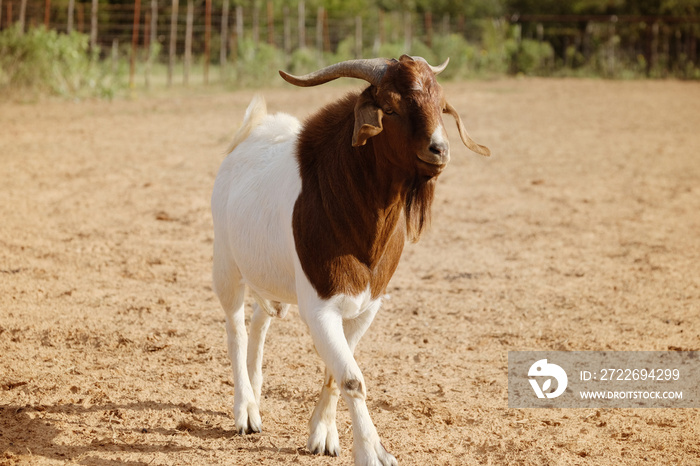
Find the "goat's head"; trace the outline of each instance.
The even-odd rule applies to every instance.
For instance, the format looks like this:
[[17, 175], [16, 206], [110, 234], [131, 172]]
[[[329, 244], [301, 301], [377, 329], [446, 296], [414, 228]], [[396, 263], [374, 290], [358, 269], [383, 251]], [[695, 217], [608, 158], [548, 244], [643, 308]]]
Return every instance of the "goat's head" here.
[[377, 139], [377, 144], [389, 144], [384, 153], [397, 159], [390, 162], [405, 166], [406, 162], [419, 166], [420, 172], [430, 176], [438, 174], [450, 159], [449, 144], [442, 120], [442, 113], [449, 113], [455, 118], [461, 139], [470, 150], [486, 156], [490, 155], [489, 149], [474, 142], [469, 136], [457, 111], [445, 100], [441, 86], [437, 83], [436, 75], [445, 69], [449, 60], [436, 67], [429, 65], [423, 58], [404, 55], [398, 60], [377, 59], [351, 60], [335, 64], [309, 74], [297, 77], [280, 71], [280, 75], [287, 81], [298, 86], [314, 86], [342, 77], [363, 79], [371, 84], [358, 98], [355, 108], [355, 124], [352, 142], [353, 146], [362, 146], [371, 138], [382, 133], [387, 137]]

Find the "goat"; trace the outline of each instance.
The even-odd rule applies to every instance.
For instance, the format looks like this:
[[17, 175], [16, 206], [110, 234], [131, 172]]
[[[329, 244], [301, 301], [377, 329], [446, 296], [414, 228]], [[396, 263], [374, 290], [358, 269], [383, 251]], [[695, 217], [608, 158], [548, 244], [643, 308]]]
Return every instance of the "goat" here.
[[[319, 401], [311, 417], [307, 447], [313, 454], [340, 455], [335, 417], [338, 397], [342, 394], [352, 418], [354, 463], [394, 465], [397, 460], [383, 448], [366, 406], [366, 384], [352, 353], [377, 313], [389, 281], [398, 264], [406, 239], [417, 240], [428, 221], [436, 180], [451, 157], [441, 113], [454, 116], [462, 140], [469, 149], [486, 156], [490, 150], [471, 140], [457, 112], [445, 99], [435, 76], [448, 65], [430, 66], [423, 58], [403, 56], [398, 60], [376, 59], [343, 61], [299, 78], [280, 71], [285, 80], [297, 86], [314, 86], [342, 77], [360, 78], [371, 84], [361, 92], [354, 92], [316, 112], [302, 126], [296, 118], [285, 114], [268, 115], [264, 101], [256, 95], [216, 177], [212, 197], [214, 232], [213, 285], [225, 313], [229, 355], [233, 366], [235, 429], [241, 434], [261, 432], [260, 405], [263, 345], [272, 317], [284, 317], [291, 304], [296, 304], [326, 368]], [[248, 340], [244, 319], [244, 294], [247, 287], [255, 301]]]

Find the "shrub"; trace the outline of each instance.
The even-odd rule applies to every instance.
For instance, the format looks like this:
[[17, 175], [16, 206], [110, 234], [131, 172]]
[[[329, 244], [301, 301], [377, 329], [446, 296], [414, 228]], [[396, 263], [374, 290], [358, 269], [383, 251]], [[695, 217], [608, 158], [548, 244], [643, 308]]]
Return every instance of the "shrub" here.
[[536, 40], [523, 39], [518, 47], [516, 47], [515, 52], [512, 56], [513, 69], [517, 73], [523, 73], [527, 75], [544, 75], [548, 73], [553, 63], [554, 55], [554, 51], [551, 45], [547, 42], [540, 42]]
[[15, 26], [0, 32], [0, 89], [5, 94], [14, 97], [26, 97], [42, 93], [73, 97], [88, 96], [111, 97], [118, 86], [118, 80], [107, 79], [101, 64], [97, 60], [99, 50], [90, 50], [88, 36], [77, 32], [66, 34], [59, 34], [55, 31], [42, 28], [31, 29], [24, 34]]
[[481, 41], [481, 49], [475, 60], [476, 71], [481, 75], [499, 75], [506, 74], [509, 70], [509, 58], [517, 46], [515, 41], [511, 36], [510, 26], [505, 22], [501, 20], [483, 20], [481, 23], [482, 36]]
[[475, 58], [477, 54], [476, 48], [469, 44], [464, 37], [458, 34], [443, 35], [436, 36], [433, 41], [433, 50], [438, 62], [433, 65], [438, 65], [447, 58], [450, 58], [449, 65], [441, 75], [441, 78], [446, 79], [464, 78], [474, 70], [475, 64]]
[[246, 86], [257, 87], [269, 84], [273, 77], [276, 77], [276, 73], [271, 73], [270, 70], [284, 69], [286, 64], [284, 53], [280, 50], [268, 44], [260, 42], [256, 45], [251, 39], [245, 39], [238, 44], [238, 51], [234, 75], [230, 76], [237, 85]]

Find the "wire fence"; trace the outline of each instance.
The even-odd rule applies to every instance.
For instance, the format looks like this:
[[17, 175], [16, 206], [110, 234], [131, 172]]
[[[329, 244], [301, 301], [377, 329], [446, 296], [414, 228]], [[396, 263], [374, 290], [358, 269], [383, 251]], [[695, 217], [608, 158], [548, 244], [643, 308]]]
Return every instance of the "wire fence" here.
[[620, 76], [621, 70], [631, 70], [637, 75], [665, 77], [700, 78], [698, 63], [698, 41], [700, 37], [700, 17], [533, 16], [473, 20], [465, 17], [435, 16], [430, 12], [423, 13], [374, 10], [355, 17], [336, 16], [321, 8], [310, 12], [302, 0], [295, 7], [275, 6], [270, 0], [260, 8], [233, 6], [226, 0], [214, 7], [211, 0], [140, 0], [122, 4], [101, 4], [96, 0], [85, 2], [73, 0], [0, 0], [0, 30], [18, 22], [20, 29], [43, 26], [60, 32], [77, 31], [89, 35], [91, 47], [100, 49], [102, 58], [116, 60], [127, 55], [130, 62], [130, 82], [134, 81], [134, 71], [140, 63], [159, 63], [168, 67], [168, 83], [172, 83], [175, 66], [181, 67], [186, 83], [194, 60], [200, 64], [207, 82], [209, 64], [226, 66], [240, 59], [245, 46], [255, 50], [264, 45], [273, 47], [289, 57], [297, 50], [310, 49], [329, 54], [338, 53], [341, 48], [345, 54], [357, 57], [379, 54], [388, 42], [408, 53], [433, 49], [438, 55], [445, 50], [434, 50], [437, 38], [457, 36], [465, 40], [447, 51], [465, 55], [464, 60], [474, 69], [492, 66], [503, 72], [547, 75], [562, 71], [572, 73], [578, 70], [610, 77]]

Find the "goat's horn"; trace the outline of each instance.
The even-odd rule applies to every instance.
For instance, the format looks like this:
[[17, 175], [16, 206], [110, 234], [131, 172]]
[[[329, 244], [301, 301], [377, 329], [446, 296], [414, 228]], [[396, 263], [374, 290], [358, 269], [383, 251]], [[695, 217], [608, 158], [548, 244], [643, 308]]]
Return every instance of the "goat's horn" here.
[[348, 77], [362, 79], [373, 85], [378, 86], [385, 73], [388, 66], [388, 61], [383, 58], [375, 58], [373, 59], [367, 59], [349, 60], [332, 65], [302, 76], [294, 76], [280, 70], [281, 77], [290, 83], [297, 86], [306, 87], [319, 85], [341, 77]]
[[421, 61], [427, 64], [431, 69], [435, 75], [437, 75], [443, 71], [447, 66], [449, 62], [449, 56], [441, 65], [437, 66], [433, 66], [428, 63], [424, 58], [417, 56], [413, 56], [415, 57], [410, 57], [416, 60]]

